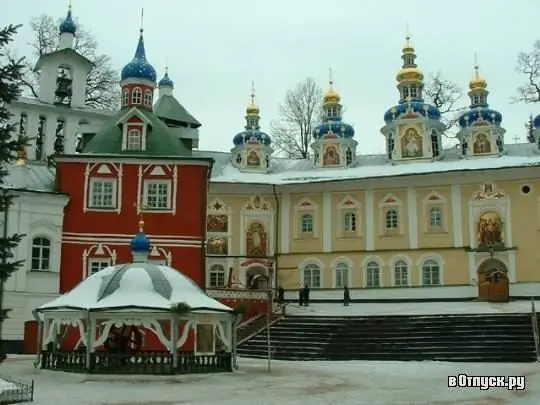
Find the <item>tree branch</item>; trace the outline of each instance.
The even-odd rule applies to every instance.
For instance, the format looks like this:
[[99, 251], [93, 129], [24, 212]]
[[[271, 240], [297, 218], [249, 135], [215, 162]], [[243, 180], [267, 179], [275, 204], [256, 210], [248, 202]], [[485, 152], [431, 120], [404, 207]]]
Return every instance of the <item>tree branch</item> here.
[[519, 52], [516, 65], [516, 71], [524, 77], [524, 83], [516, 88], [516, 96], [512, 97], [511, 101], [514, 103], [522, 102], [527, 103], [535, 103], [540, 102], [540, 40], [537, 40], [533, 45], [532, 51], [528, 52]]

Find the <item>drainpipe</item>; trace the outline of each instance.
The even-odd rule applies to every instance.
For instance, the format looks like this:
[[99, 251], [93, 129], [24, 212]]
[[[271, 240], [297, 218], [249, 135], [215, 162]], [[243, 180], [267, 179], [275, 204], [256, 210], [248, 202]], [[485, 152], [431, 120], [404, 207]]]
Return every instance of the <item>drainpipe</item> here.
[[207, 190], [203, 192], [202, 198], [203, 202], [203, 206], [204, 214], [200, 217], [202, 217], [202, 234], [203, 236], [201, 248], [201, 259], [202, 281], [202, 287], [206, 292], [207, 284], [206, 257], [207, 226], [207, 214], [208, 196], [210, 185], [212, 166], [213, 168], [213, 159], [212, 161], [207, 169]]
[[33, 317], [37, 321], [38, 325], [38, 330], [36, 354], [36, 358], [33, 364], [35, 368], [38, 368], [40, 364], [41, 360], [41, 354], [43, 338], [42, 334], [43, 332], [42, 322], [36, 309], [35, 308], [32, 312]]
[[274, 277], [274, 289], [278, 288], [278, 270], [279, 240], [279, 236], [278, 231], [279, 233], [280, 213], [280, 203], [279, 199], [275, 185], [272, 185], [273, 192], [276, 205], [276, 211], [274, 229]]

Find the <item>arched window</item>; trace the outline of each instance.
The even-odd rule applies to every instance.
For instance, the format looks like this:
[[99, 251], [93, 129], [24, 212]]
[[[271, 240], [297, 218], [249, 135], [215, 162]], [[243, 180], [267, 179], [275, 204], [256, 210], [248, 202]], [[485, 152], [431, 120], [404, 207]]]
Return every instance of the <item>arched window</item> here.
[[396, 209], [390, 209], [386, 212], [385, 219], [385, 228], [388, 230], [394, 230], [398, 229], [399, 222], [398, 219], [398, 214]]
[[353, 158], [352, 152], [350, 148], [347, 148], [345, 155], [346, 159], [346, 164], [348, 165], [352, 164]]
[[321, 274], [321, 270], [319, 266], [313, 263], [308, 263], [310, 264], [305, 265], [303, 271], [303, 277], [304, 285], [306, 285], [310, 288], [321, 288], [322, 286]]
[[355, 232], [356, 230], [356, 217], [355, 213], [347, 212], [344, 216], [344, 228], [345, 232]]
[[51, 271], [51, 265], [50, 261], [51, 257], [51, 248], [52, 244], [50, 239], [45, 237], [36, 237], [32, 239], [32, 248], [31, 271]]
[[338, 288], [342, 288], [346, 286], [348, 286], [349, 272], [349, 268], [347, 264], [343, 263], [338, 263], [335, 267], [334, 272], [335, 270], [335, 287]]
[[209, 274], [210, 287], [225, 287], [226, 283], [225, 282], [225, 268], [221, 265], [216, 264], [212, 266], [211, 266]]
[[144, 98], [144, 105], [147, 106], [151, 107], [152, 105], [152, 92], [149, 90], [148, 89], [145, 93]]
[[394, 264], [394, 285], [400, 287], [404, 287], [408, 286], [408, 268], [407, 264], [403, 261], [399, 261]]
[[122, 102], [122, 106], [124, 106], [128, 105], [129, 101], [129, 91], [130, 90], [126, 89], [124, 91], [123, 89]]
[[142, 102], [142, 92], [141, 88], [137, 87], [132, 90], [132, 104], [141, 104]]
[[380, 268], [377, 262], [372, 261], [367, 264], [366, 269], [366, 283], [365, 281], [366, 288], [376, 288], [381, 286], [380, 279], [381, 281], [380, 272]]
[[441, 228], [443, 225], [443, 218], [442, 209], [439, 207], [431, 207], [429, 211], [429, 223], [431, 228]]
[[441, 285], [440, 264], [436, 261], [431, 259], [425, 261], [422, 266], [422, 284], [425, 286]]
[[301, 218], [301, 232], [304, 233], [313, 233], [313, 216], [310, 214], [303, 214]]
[[127, 145], [126, 149], [129, 150], [141, 150], [142, 148], [142, 135], [140, 130], [136, 129], [130, 129], [128, 132], [127, 141]]

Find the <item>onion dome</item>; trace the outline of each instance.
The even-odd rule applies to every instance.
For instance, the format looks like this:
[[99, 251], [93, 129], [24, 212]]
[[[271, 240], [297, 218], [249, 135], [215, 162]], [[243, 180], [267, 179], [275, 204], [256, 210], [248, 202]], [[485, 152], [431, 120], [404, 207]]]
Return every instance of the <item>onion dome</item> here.
[[268, 146], [271, 144], [271, 139], [269, 135], [261, 131], [259, 126], [260, 116], [260, 110], [255, 98], [255, 94], [254, 83], [252, 83], [252, 90], [250, 102], [246, 108], [246, 123], [245, 130], [235, 135], [233, 139], [233, 143], [236, 148], [247, 143], [256, 144], [260, 144]]
[[459, 117], [458, 122], [462, 129], [470, 126], [482, 124], [500, 126], [502, 121], [502, 114], [489, 106], [487, 99], [489, 92], [487, 89], [487, 81], [480, 75], [479, 71], [478, 62], [475, 65], [475, 70], [473, 78], [469, 83], [470, 92], [468, 93], [471, 100], [471, 103], [468, 110], [467, 110]]
[[170, 78], [168, 74], [168, 69], [167, 67], [164, 75], [162, 79], [158, 82], [158, 86], [161, 87], [169, 86], [170, 87], [174, 87], [174, 83], [173, 82]]
[[143, 35], [143, 29], [140, 29], [140, 36], [133, 60], [123, 67], [121, 74], [121, 81], [128, 79], [144, 79], [155, 83], [157, 79], [157, 74], [155, 68], [147, 61], [146, 56]]
[[536, 116], [533, 121], [533, 125], [535, 129], [540, 129], [540, 114]]
[[144, 221], [140, 220], [139, 223], [139, 231], [131, 241], [131, 248], [133, 254], [149, 254], [151, 247], [150, 242], [146, 235], [144, 231]]
[[63, 20], [59, 27], [59, 33], [61, 34], [68, 33], [74, 35], [75, 35], [76, 31], [76, 25], [72, 17], [72, 14], [71, 5], [70, 3], [68, 10], [66, 18]]

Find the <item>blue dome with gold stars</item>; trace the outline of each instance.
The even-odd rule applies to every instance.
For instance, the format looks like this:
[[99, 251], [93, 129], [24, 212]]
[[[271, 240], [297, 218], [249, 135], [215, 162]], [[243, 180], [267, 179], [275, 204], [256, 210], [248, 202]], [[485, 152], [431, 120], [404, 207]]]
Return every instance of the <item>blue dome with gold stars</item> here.
[[421, 100], [416, 100], [412, 101], [404, 101], [386, 111], [384, 115], [384, 120], [386, 124], [390, 124], [395, 120], [402, 118], [406, 118], [409, 114], [412, 118], [416, 116], [422, 116], [428, 119], [436, 120], [440, 120], [441, 114], [438, 108], [432, 105], [428, 104]]
[[535, 129], [540, 129], [540, 114], [536, 116], [533, 121], [533, 125]]
[[241, 132], [234, 136], [233, 141], [234, 146], [240, 146], [246, 144], [262, 144], [268, 146], [271, 144], [271, 139], [269, 135], [257, 129], [246, 129], [245, 131]]
[[133, 253], [146, 253], [150, 251], [151, 247], [150, 242], [145, 233], [143, 228], [145, 223], [141, 220], [139, 223], [139, 231], [131, 241], [131, 248]]
[[355, 132], [353, 127], [349, 124], [342, 122], [341, 119], [336, 117], [337, 118], [330, 119], [316, 126], [313, 132], [313, 137], [316, 139], [341, 138], [349, 139], [354, 137]]
[[145, 51], [143, 35], [141, 29], [141, 32], [135, 54], [133, 60], [126, 65], [124, 67], [121, 72], [121, 81], [131, 78], [148, 80], [155, 83], [157, 79], [157, 74], [155, 68], [147, 61]]
[[474, 125], [483, 122], [488, 125], [500, 126], [502, 121], [502, 114], [495, 110], [490, 108], [486, 105], [472, 108], [466, 111], [459, 117], [458, 122], [461, 128], [466, 128]]
[[163, 86], [168, 86], [173, 87], [174, 85], [173, 81], [170, 78], [168, 74], [168, 72], [166, 72], [162, 79], [158, 82], [158, 86], [162, 87]]
[[59, 30], [60, 34], [67, 33], [69, 33], [75, 35], [76, 31], [76, 25], [72, 17], [72, 15], [71, 6], [69, 9], [66, 17], [62, 22], [59, 27]]

